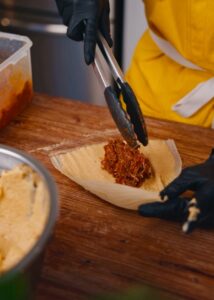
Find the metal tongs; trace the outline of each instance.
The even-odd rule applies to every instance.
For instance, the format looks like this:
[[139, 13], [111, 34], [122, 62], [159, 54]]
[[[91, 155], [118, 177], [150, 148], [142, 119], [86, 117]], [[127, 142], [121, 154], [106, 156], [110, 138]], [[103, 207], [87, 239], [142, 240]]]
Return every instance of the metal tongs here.
[[[148, 136], [145, 123], [144, 118], [138, 103], [135, 95], [128, 83], [124, 80], [124, 76], [115, 58], [111, 49], [108, 45], [106, 41], [99, 32], [97, 43], [100, 51], [96, 50], [95, 60], [93, 64], [94, 70], [98, 77], [101, 81], [105, 88], [104, 93], [107, 104], [113, 118], [121, 134], [130, 147], [135, 148], [139, 147], [139, 142], [146, 146], [148, 143]], [[99, 52], [101, 53], [121, 93], [124, 102], [126, 106], [126, 112], [123, 108], [117, 94], [105, 73]]]

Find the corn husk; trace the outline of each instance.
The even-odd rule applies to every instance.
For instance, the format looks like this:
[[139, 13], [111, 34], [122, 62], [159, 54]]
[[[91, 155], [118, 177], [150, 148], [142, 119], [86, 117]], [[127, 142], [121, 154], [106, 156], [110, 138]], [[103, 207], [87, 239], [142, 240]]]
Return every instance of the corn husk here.
[[182, 166], [181, 160], [175, 144], [173, 140], [151, 140], [146, 148], [142, 146], [140, 149], [150, 161], [152, 166], [153, 172], [152, 178], [146, 180], [140, 188], [131, 187], [115, 183], [115, 178], [106, 171], [101, 168], [101, 161], [104, 157], [104, 146], [106, 143], [93, 144], [80, 147], [54, 154], [51, 156], [51, 160], [56, 169], [87, 190], [104, 200], [114, 205], [128, 209], [137, 210], [140, 205], [156, 201], [160, 201], [159, 192], [169, 183], [180, 174]]

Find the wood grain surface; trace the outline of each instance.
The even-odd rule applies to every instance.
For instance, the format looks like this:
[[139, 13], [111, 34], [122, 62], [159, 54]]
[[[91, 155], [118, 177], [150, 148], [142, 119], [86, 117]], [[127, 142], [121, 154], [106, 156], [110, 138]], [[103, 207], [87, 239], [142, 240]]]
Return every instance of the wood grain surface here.
[[[50, 149], [56, 149], [59, 144], [77, 145], [85, 142], [92, 137], [96, 140], [108, 140], [110, 134], [115, 128], [107, 109], [62, 99], [56, 99], [43, 95], [36, 95], [31, 105], [14, 121], [0, 133], [0, 143], [12, 146], [26, 151], [41, 161], [49, 170], [57, 182], [60, 196], [60, 216], [57, 223], [54, 237], [47, 248], [44, 267], [39, 285], [38, 299], [94, 299], [95, 295], [118, 291], [122, 291], [139, 286], [147, 285], [158, 288], [183, 299], [214, 299], [214, 230], [205, 230], [199, 229], [190, 235], [186, 235], [181, 232], [181, 224], [155, 219], [142, 218], [135, 213], [114, 207], [87, 192], [54, 169], [49, 159]], [[214, 144], [214, 131], [190, 126], [151, 119], [146, 119], [150, 138], [174, 139], [183, 161], [184, 166], [198, 163], [207, 158]]]

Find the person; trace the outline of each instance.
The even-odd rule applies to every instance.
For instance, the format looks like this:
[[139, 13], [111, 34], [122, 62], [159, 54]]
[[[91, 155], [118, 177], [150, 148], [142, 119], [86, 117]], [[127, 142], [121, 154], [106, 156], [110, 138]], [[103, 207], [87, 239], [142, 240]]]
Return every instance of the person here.
[[[149, 29], [144, 33], [137, 46], [129, 69], [126, 76], [136, 95], [143, 113], [147, 116], [181, 122], [206, 127], [214, 127], [214, 51], [213, 47], [214, 33], [214, 1], [205, 0], [201, 1], [149, 0], [144, 0], [145, 8]], [[160, 203], [154, 203], [139, 207], [140, 214], [144, 216], [153, 216], [168, 219], [176, 219], [184, 222], [183, 232], [191, 232], [197, 225], [214, 226], [214, 150], [204, 163], [183, 170], [180, 176], [167, 186], [160, 194], [162, 199], [167, 201]], [[111, 48], [112, 44], [109, 16], [110, 8], [108, 0], [55, 0], [65, 25], [68, 26], [67, 35], [73, 40], [84, 42], [84, 55], [86, 64], [91, 64], [94, 60], [98, 29], [102, 34]], [[179, 197], [187, 190], [194, 191], [194, 197]]]

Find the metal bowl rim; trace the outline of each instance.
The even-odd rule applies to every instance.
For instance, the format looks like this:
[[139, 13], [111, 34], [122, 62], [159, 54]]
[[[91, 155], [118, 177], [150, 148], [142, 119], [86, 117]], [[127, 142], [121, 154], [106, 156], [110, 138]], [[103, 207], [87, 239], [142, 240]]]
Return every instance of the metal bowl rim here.
[[21, 162], [25, 163], [32, 167], [43, 179], [47, 187], [50, 199], [50, 209], [47, 221], [44, 230], [36, 243], [27, 255], [16, 265], [11, 269], [0, 275], [0, 282], [6, 281], [11, 278], [25, 271], [27, 268], [34, 260], [44, 249], [47, 242], [50, 236], [57, 219], [58, 213], [58, 192], [56, 184], [49, 172], [39, 161], [35, 159], [30, 155], [22, 151], [12, 147], [7, 146], [0, 144], [0, 154], [5, 154], [17, 159]]

